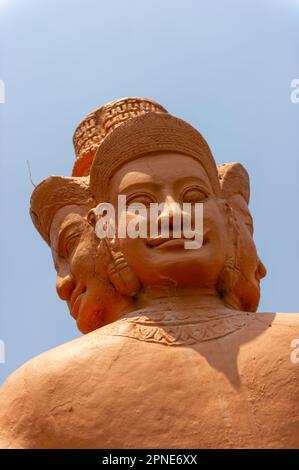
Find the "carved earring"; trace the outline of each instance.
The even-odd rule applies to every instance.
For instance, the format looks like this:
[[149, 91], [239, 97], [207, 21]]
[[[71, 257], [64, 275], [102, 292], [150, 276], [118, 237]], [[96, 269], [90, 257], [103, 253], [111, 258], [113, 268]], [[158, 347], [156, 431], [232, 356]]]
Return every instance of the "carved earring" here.
[[105, 238], [102, 241], [103, 245], [106, 255], [109, 260], [107, 268], [109, 278], [111, 282], [119, 293], [125, 296], [134, 296], [139, 290], [141, 286], [139, 281], [133, 270], [129, 266], [124, 256], [119, 249], [118, 244], [115, 239], [113, 244]]
[[[133, 270], [129, 266], [124, 256], [120, 250], [117, 239], [111, 241], [104, 237], [101, 242], [105, 257], [107, 261], [107, 273], [111, 283], [120, 294], [131, 297], [135, 295], [139, 290], [141, 286], [139, 281]], [[87, 221], [95, 230], [97, 218], [94, 209], [91, 209], [87, 216]]]

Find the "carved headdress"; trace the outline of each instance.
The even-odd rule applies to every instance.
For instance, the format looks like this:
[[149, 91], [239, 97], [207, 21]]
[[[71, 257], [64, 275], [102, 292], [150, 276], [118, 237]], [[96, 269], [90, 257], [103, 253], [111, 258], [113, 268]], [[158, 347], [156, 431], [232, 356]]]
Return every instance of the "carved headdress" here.
[[74, 204], [87, 206], [91, 204], [93, 200], [89, 185], [89, 173], [92, 162], [96, 152], [105, 139], [114, 129], [128, 120], [149, 112], [162, 113], [168, 113], [163, 107], [154, 101], [144, 98], [123, 98], [109, 103], [97, 109], [84, 118], [78, 126], [75, 131], [73, 139], [76, 156], [75, 164], [73, 169], [72, 176], [68, 177], [56, 176], [52, 176], [41, 182], [34, 190], [30, 202], [30, 215], [35, 226], [44, 240], [50, 245], [50, 230], [53, 219], [58, 210], [64, 206]]
[[150, 112], [159, 113], [167, 113], [166, 109], [159, 104], [152, 100], [145, 98], [131, 97], [133, 98], [124, 98], [113, 101], [103, 106], [88, 114], [80, 123], [76, 129], [73, 137], [73, 141], [76, 155], [76, 159], [73, 171], [73, 176], [81, 176], [88, 175], [95, 155], [97, 150], [106, 137], [117, 127], [131, 119], [143, 114]]
[[160, 113], [150, 112], [128, 120], [117, 128], [106, 137], [99, 147], [94, 158], [90, 173], [90, 187], [92, 192], [97, 200], [104, 200], [107, 196], [109, 180], [115, 171], [124, 163], [137, 157], [151, 153], [166, 151], [184, 154], [198, 160], [205, 170], [216, 195], [220, 195], [220, 188], [217, 167], [211, 152], [207, 143], [199, 132], [186, 122], [167, 113]]
[[93, 198], [89, 188], [89, 177], [71, 177], [51, 176], [39, 184], [35, 189], [32, 194], [30, 202], [30, 215], [35, 226], [44, 240], [50, 245], [50, 230], [53, 219], [58, 210], [68, 205], [72, 205], [87, 206], [92, 204]]
[[198, 160], [204, 167], [216, 193], [220, 193], [217, 168], [208, 145], [199, 132], [186, 122], [170, 115], [163, 106], [150, 99], [133, 97], [115, 100], [97, 109], [84, 118], [75, 131], [73, 139], [76, 155], [76, 159], [71, 177], [65, 177], [55, 176], [48, 178], [39, 184], [32, 194], [30, 213], [34, 224], [41, 235], [49, 245], [49, 233], [54, 214], [63, 206], [73, 204], [86, 205], [95, 198], [98, 200], [106, 197], [110, 177], [121, 164], [134, 158], [150, 152], [167, 151], [181, 152]]

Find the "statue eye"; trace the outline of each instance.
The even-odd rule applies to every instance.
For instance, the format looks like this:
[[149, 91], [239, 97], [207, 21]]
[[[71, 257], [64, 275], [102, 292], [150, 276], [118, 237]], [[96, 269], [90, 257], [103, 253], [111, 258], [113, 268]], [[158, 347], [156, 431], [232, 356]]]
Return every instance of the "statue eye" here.
[[67, 236], [65, 236], [64, 240], [61, 241], [59, 249], [59, 255], [64, 258], [68, 258], [74, 250], [76, 247], [79, 241], [81, 234], [81, 233], [77, 232], [71, 234]]
[[195, 203], [198, 202], [198, 203], [203, 202], [207, 199], [208, 196], [206, 192], [198, 188], [189, 188], [184, 192], [182, 200], [183, 200], [183, 202]]
[[77, 244], [79, 240], [80, 234], [75, 234], [71, 236], [66, 240], [66, 251], [68, 255], [73, 251]]

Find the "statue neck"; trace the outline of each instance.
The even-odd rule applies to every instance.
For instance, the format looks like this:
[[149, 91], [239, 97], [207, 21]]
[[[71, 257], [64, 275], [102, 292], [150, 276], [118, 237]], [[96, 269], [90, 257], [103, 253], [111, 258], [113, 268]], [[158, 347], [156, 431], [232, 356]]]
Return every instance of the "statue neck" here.
[[221, 314], [232, 312], [234, 309], [226, 304], [216, 291], [208, 289], [198, 289], [190, 288], [178, 289], [160, 287], [148, 288], [143, 292], [138, 294], [138, 296], [131, 305], [122, 312], [122, 317], [136, 313], [142, 310], [142, 313], [150, 316], [157, 312], [167, 311], [171, 310], [173, 313], [178, 312], [191, 311], [193, 310], [197, 312], [196, 315], [198, 315], [198, 310], [201, 310], [203, 315], [212, 311]]
[[[121, 312], [117, 320], [108, 330], [108, 334], [130, 338], [145, 342], [164, 344], [169, 346], [188, 345], [193, 345], [221, 338], [246, 326], [249, 318], [247, 313], [226, 305], [223, 299], [214, 291], [199, 289], [179, 289], [175, 291], [167, 291], [160, 288], [143, 291], [136, 299], [132, 299], [132, 305]], [[100, 330], [100, 334], [107, 334], [107, 330]]]

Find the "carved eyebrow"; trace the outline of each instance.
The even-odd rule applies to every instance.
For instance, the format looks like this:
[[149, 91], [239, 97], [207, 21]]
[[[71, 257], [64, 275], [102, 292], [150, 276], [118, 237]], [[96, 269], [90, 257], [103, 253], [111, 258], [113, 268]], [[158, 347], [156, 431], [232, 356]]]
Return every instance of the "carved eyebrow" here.
[[[130, 190], [131, 191], [140, 189], [141, 190], [145, 188], [146, 187], [154, 189], [158, 189], [162, 186], [157, 183], [150, 181], [144, 181], [126, 185], [123, 187], [120, 186], [120, 194], [121, 192]], [[176, 187], [180, 186], [185, 183], [192, 182], [190, 183], [195, 182], [201, 184], [205, 189], [211, 191], [209, 192], [213, 192], [208, 180], [208, 183], [198, 176], [194, 175], [191, 176], [187, 176], [180, 178], [179, 179], [175, 181], [174, 186]]]
[[201, 177], [194, 175], [190, 176], [186, 176], [179, 179], [175, 182], [175, 185], [176, 187], [186, 183], [197, 183], [199, 184], [208, 191], [211, 192], [213, 192], [209, 181], [208, 182], [203, 180]]
[[145, 187], [155, 189], [159, 188], [159, 186], [157, 183], [149, 181], [146, 181], [142, 182], [125, 185], [123, 186], [125, 187], [120, 187], [119, 193], [121, 194], [122, 192], [130, 190], [131, 191], [137, 190], [141, 190], [145, 188]]

